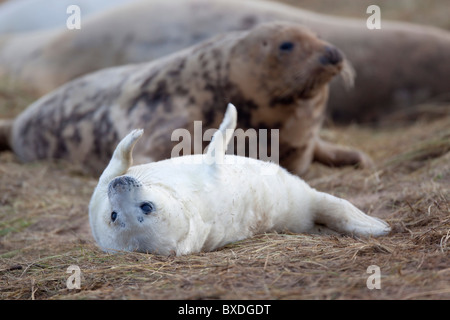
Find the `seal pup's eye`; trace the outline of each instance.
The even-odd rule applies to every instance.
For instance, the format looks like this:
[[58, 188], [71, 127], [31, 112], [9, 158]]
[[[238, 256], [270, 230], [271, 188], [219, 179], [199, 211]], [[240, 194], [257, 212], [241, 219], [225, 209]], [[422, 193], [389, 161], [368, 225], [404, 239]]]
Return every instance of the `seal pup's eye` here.
[[113, 211], [111, 214], [111, 219], [113, 223], [117, 218], [117, 212]]
[[148, 214], [154, 211], [155, 209], [155, 207], [153, 203], [151, 202], [146, 202], [142, 204], [141, 205], [140, 207], [144, 214]]
[[294, 47], [294, 43], [287, 41], [282, 43], [281, 43], [279, 47], [280, 50], [282, 51], [289, 52], [287, 51], [292, 51], [292, 50]]

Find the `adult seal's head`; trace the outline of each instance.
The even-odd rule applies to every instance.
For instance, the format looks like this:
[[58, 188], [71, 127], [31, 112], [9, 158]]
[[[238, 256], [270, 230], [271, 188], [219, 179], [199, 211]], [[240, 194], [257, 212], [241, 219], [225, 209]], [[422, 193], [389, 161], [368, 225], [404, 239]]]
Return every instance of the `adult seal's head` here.
[[[230, 78], [241, 88], [245, 95], [264, 105], [270, 106], [285, 105], [291, 106], [299, 99], [310, 99], [319, 93], [330, 80], [342, 70], [343, 66], [347, 67], [345, 71], [349, 72], [349, 66], [342, 52], [331, 44], [317, 38], [316, 34], [305, 28], [301, 28], [295, 24], [276, 22], [259, 27], [242, 39], [233, 49], [230, 56]], [[351, 81], [351, 77], [345, 79]]]
[[289, 170], [300, 175], [306, 171], [313, 160], [332, 166], [352, 165], [371, 166], [371, 160], [362, 152], [326, 143], [319, 138], [318, 134], [324, 118], [329, 92], [329, 83], [335, 75], [341, 74], [346, 86], [352, 87], [354, 74], [353, 69], [341, 50], [329, 43], [318, 38], [314, 32], [297, 24], [282, 22], [275, 22], [262, 25], [247, 33], [237, 41], [230, 51], [229, 59], [228, 86], [224, 96], [240, 108], [239, 128], [280, 129], [279, 144], [280, 164]]

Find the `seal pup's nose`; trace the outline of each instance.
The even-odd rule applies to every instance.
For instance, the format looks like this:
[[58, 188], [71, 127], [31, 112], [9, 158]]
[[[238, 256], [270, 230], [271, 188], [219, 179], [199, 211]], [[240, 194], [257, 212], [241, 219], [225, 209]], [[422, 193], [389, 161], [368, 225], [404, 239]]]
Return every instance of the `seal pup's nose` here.
[[335, 65], [343, 61], [343, 56], [341, 52], [336, 48], [331, 46], [327, 46], [326, 48], [325, 46], [325, 53], [319, 58], [320, 62], [324, 65]]
[[126, 190], [131, 191], [132, 186], [133, 187], [140, 187], [142, 184], [136, 179], [130, 176], [121, 176], [117, 177], [110, 182], [108, 188], [108, 192], [109, 194], [114, 191], [122, 191]]

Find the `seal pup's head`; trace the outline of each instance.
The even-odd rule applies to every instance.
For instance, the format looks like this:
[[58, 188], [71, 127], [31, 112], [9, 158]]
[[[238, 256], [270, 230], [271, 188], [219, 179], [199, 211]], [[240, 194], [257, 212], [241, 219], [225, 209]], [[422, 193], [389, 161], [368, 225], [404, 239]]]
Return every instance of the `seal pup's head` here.
[[334, 76], [344, 71], [342, 75], [346, 84], [351, 87], [353, 79], [353, 73], [350, 65], [341, 51], [333, 45], [320, 39], [311, 31], [305, 27], [296, 23], [280, 22], [273, 22], [260, 25], [251, 30], [237, 43], [232, 52], [234, 62], [231, 66], [231, 73], [233, 80], [238, 82], [243, 87], [247, 87], [254, 92], [266, 93], [273, 100], [271, 104], [291, 104], [298, 99], [308, 99], [316, 95], [318, 91], [324, 88]]
[[130, 251], [149, 252], [168, 255], [176, 252], [178, 239], [185, 237], [188, 230], [189, 221], [179, 201], [174, 198], [173, 190], [168, 186], [157, 184], [152, 184], [145, 168], [138, 166], [133, 168], [141, 167], [139, 169], [129, 170], [132, 164], [132, 151], [137, 141], [143, 135], [143, 130], [134, 130], [119, 143], [114, 152], [111, 160], [101, 176], [90, 202], [89, 213], [91, 227], [94, 238], [102, 249], [109, 252], [120, 251]]
[[[180, 166], [180, 159], [171, 159], [132, 167], [132, 151], [137, 141], [143, 134], [143, 130], [133, 130], [118, 144], [108, 165], [100, 177], [99, 182], [91, 198], [89, 209], [90, 224], [94, 238], [102, 249], [109, 252], [120, 251], [132, 251], [147, 252], [165, 255], [174, 254], [183, 254], [194, 251], [200, 251], [208, 231], [198, 212], [200, 204], [190, 199], [196, 192], [192, 187], [193, 181], [203, 174], [209, 175], [214, 162], [207, 162], [211, 165], [205, 169], [205, 161], [196, 166], [190, 165]], [[223, 157], [228, 143], [232, 136], [230, 129], [234, 129], [236, 125], [237, 110], [230, 104], [220, 127], [214, 136], [205, 155], [193, 155], [184, 157]]]

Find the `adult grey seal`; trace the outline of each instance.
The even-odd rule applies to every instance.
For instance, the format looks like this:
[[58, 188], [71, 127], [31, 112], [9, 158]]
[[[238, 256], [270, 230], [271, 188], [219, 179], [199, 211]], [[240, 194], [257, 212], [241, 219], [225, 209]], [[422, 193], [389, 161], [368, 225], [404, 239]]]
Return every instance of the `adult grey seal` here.
[[335, 45], [345, 52], [348, 59], [353, 65], [357, 75], [354, 90], [346, 91], [340, 82], [334, 81], [331, 85], [329, 109], [335, 121], [373, 121], [387, 116], [391, 112], [409, 108], [415, 104], [427, 102], [431, 99], [448, 96], [450, 87], [446, 79], [450, 73], [450, 32], [433, 27], [383, 20], [381, 30], [369, 30], [366, 26], [367, 13], [361, 11], [361, 19], [351, 19], [320, 14], [275, 2], [248, 0], [153, 0], [132, 3], [83, 19], [81, 31], [64, 29], [0, 38], [0, 75], [24, 85], [27, 90], [34, 89], [40, 94], [46, 93], [78, 76], [107, 67], [124, 64], [145, 62], [167, 55], [224, 32], [248, 29], [262, 23], [273, 21], [289, 21], [307, 26], [325, 40]]
[[[370, 165], [370, 160], [364, 153], [328, 143], [318, 138], [323, 119], [328, 95], [328, 83], [337, 74], [348, 69], [343, 53], [331, 44], [317, 38], [314, 33], [295, 23], [275, 22], [261, 25], [250, 30], [224, 34], [174, 54], [145, 64], [131, 65], [105, 69], [72, 81], [38, 100], [14, 120], [9, 131], [11, 136], [2, 140], [9, 140], [12, 148], [22, 161], [57, 158], [81, 164], [99, 175], [113, 153], [114, 147], [132, 128], [141, 127], [149, 133], [145, 146], [141, 147], [136, 156], [141, 161], [157, 161], [171, 157], [176, 142], [169, 143], [175, 129], [184, 128], [194, 134], [194, 121], [202, 121], [203, 130], [217, 127], [228, 101], [238, 105], [241, 116], [238, 123], [239, 129], [279, 130], [279, 144], [273, 152], [278, 152], [280, 164], [292, 172], [301, 175], [306, 171], [313, 159], [332, 166], [355, 165]], [[8, 134], [8, 127], [0, 130]]]

